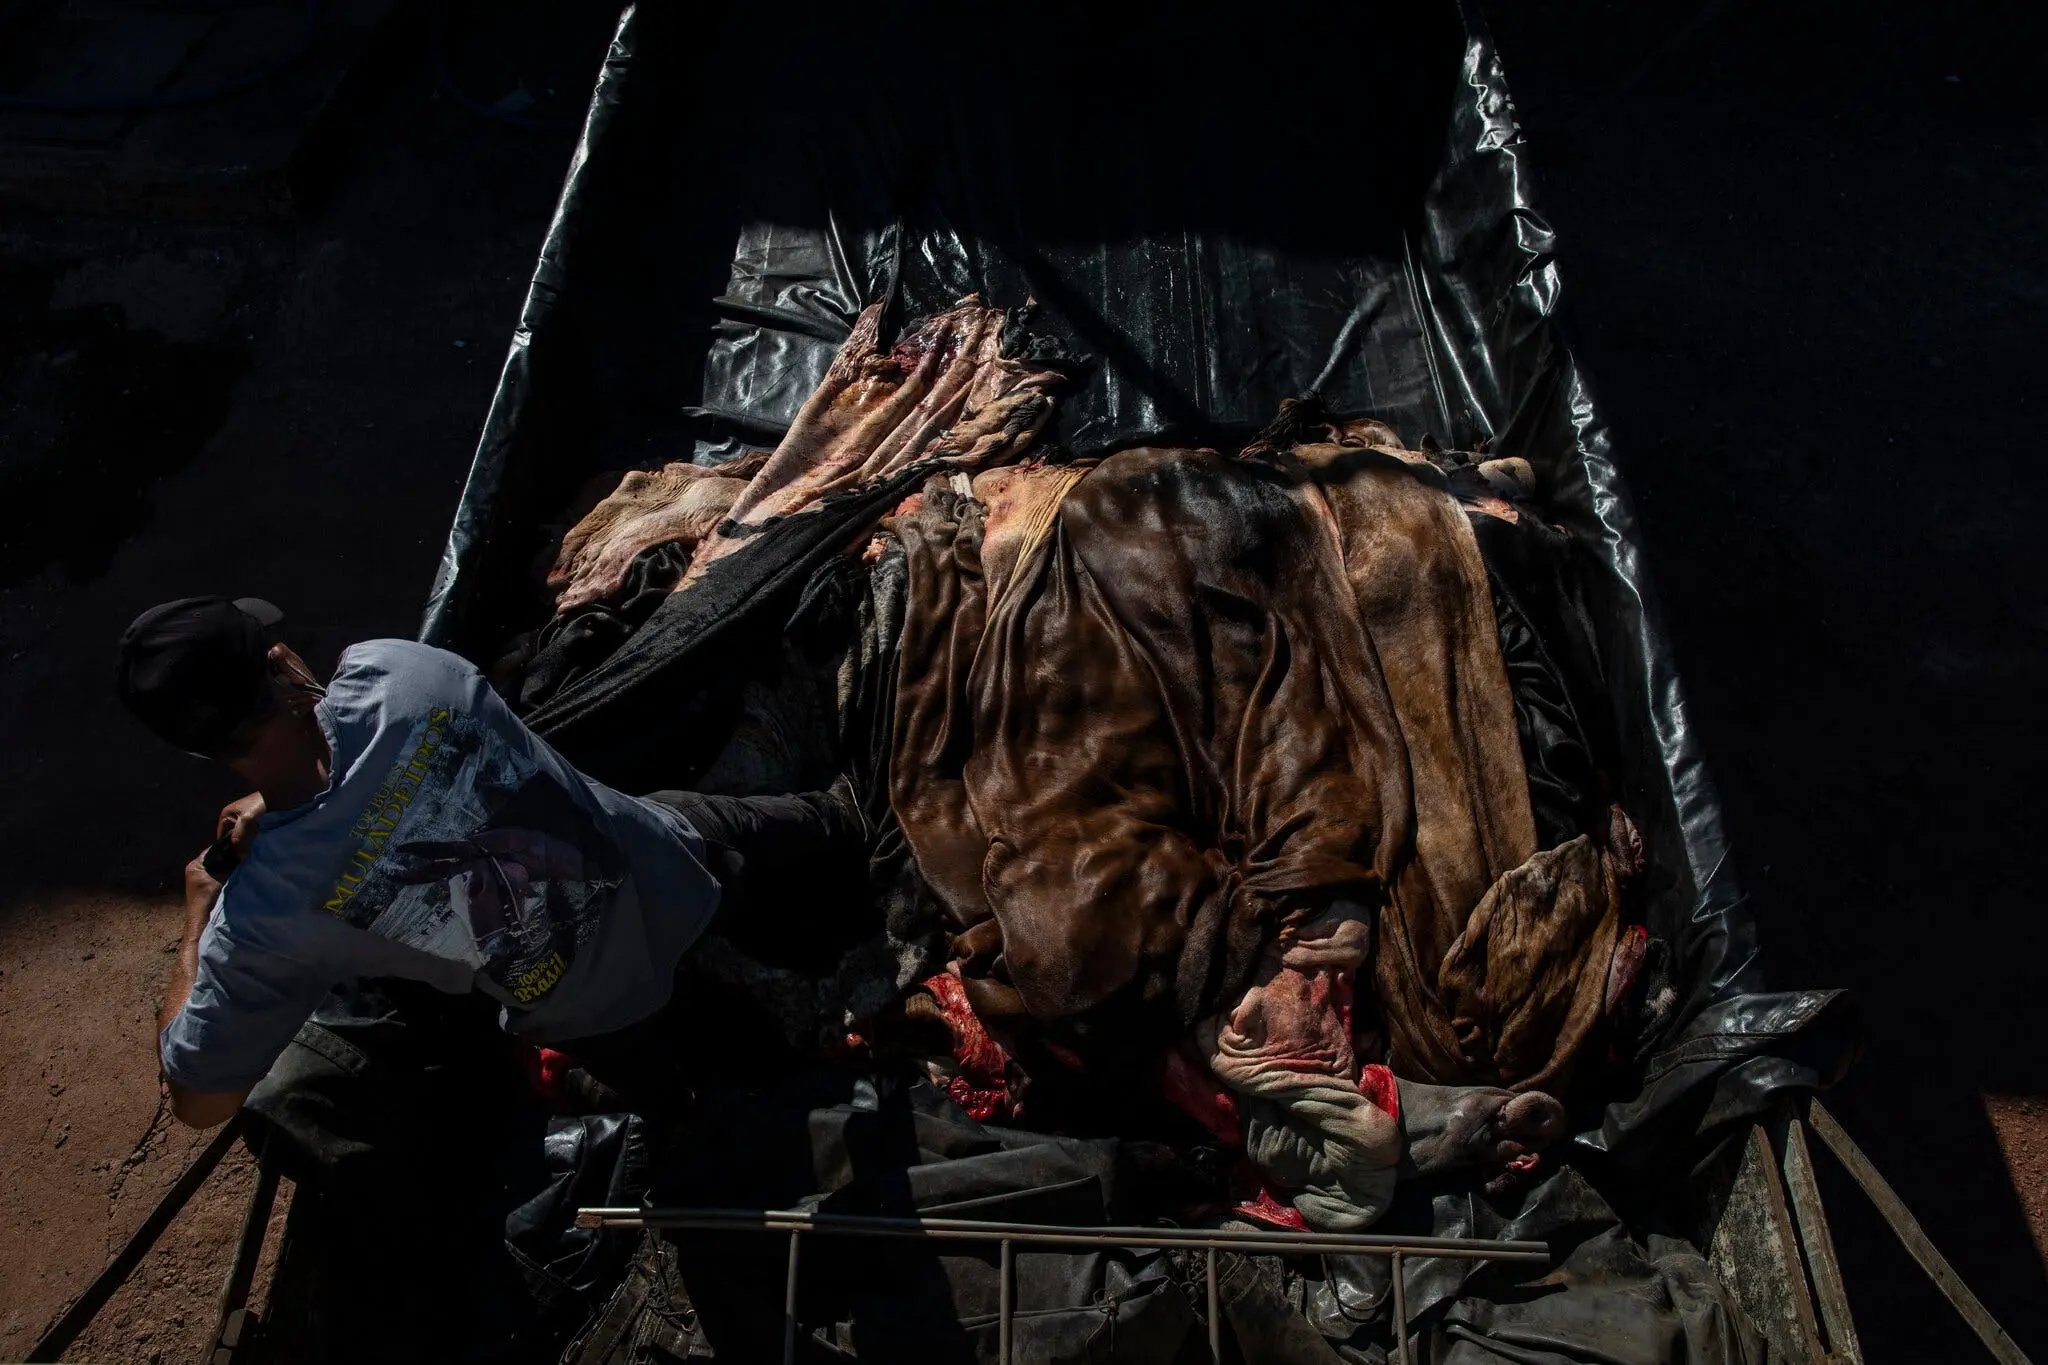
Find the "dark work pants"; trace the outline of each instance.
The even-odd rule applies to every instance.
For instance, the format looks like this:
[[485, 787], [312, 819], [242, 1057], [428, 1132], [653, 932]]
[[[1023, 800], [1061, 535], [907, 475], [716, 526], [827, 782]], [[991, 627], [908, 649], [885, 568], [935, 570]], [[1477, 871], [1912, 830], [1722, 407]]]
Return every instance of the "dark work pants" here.
[[[848, 853], [862, 844], [865, 834], [857, 815], [824, 793], [735, 797], [675, 790], [650, 793], [647, 798], [679, 811], [706, 841], [714, 860], [737, 861], [741, 884], [761, 884], [783, 870], [826, 863], [845, 863]], [[725, 880], [721, 867], [714, 865], [711, 870]]]
[[[866, 897], [866, 828], [856, 810], [825, 793], [736, 797], [679, 791], [650, 792], [646, 798], [678, 810], [705, 841], [705, 864], [721, 885], [720, 907], [707, 933], [720, 934], [747, 956], [798, 970], [825, 971], [851, 940], [845, 931], [858, 928], [857, 909]], [[709, 1033], [690, 1024], [699, 991], [679, 990], [662, 1011], [614, 1033], [561, 1045], [596, 1077], [621, 1092], [642, 1112], [665, 1110], [688, 1077], [701, 1071]]]

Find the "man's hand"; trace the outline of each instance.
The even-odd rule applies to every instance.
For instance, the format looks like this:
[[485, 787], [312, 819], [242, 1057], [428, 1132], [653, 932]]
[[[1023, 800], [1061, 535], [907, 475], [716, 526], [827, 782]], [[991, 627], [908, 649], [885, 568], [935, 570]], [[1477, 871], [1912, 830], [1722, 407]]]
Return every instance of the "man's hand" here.
[[[221, 890], [221, 882], [206, 871], [204, 851], [186, 865], [184, 875], [186, 921], [183, 936], [158, 1022], [158, 1033], [169, 1026], [189, 997], [198, 969], [199, 946], [214, 903]], [[234, 1115], [244, 1096], [195, 1091], [166, 1079], [173, 1112], [180, 1120], [194, 1127], [210, 1127]], [[250, 797], [223, 810], [223, 830], [230, 817], [253, 801], [260, 814], [261, 797]]]
[[246, 859], [258, 834], [258, 822], [266, 809], [263, 795], [259, 792], [250, 794], [222, 808], [216, 828], [218, 834], [228, 834], [233, 849], [238, 859]]

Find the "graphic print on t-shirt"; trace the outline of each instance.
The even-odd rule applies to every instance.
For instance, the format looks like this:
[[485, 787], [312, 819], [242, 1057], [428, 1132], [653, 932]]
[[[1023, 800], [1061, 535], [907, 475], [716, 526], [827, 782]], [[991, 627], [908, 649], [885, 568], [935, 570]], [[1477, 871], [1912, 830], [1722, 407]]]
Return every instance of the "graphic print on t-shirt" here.
[[484, 988], [510, 1005], [530, 1006], [552, 989], [598, 926], [600, 911], [622, 882], [622, 859], [588, 813], [529, 759], [481, 722], [440, 707], [428, 717], [352, 828], [353, 849], [322, 908], [376, 934], [436, 955], [468, 962], [478, 970]]

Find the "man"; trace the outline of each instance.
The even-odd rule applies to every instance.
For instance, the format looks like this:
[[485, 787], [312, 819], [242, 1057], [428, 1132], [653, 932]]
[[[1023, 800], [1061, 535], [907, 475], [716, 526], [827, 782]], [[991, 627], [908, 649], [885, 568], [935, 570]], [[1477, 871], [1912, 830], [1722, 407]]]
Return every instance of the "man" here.
[[168, 743], [231, 767], [255, 792], [222, 811], [217, 842], [185, 868], [186, 930], [160, 1020], [159, 1056], [177, 1118], [202, 1128], [230, 1118], [332, 985], [361, 976], [413, 978], [452, 993], [478, 989], [499, 1002], [505, 1029], [542, 1044], [609, 1034], [663, 1009], [680, 956], [705, 929], [749, 861], [789, 866], [858, 848], [866, 829], [849, 793], [726, 799], [678, 792], [631, 798], [584, 777], [520, 722], [467, 660], [417, 642], [378, 639], [348, 648], [324, 688], [297, 654], [272, 636], [281, 614], [262, 600], [201, 597], [170, 602], [142, 614], [122, 636], [117, 686], [124, 705]]

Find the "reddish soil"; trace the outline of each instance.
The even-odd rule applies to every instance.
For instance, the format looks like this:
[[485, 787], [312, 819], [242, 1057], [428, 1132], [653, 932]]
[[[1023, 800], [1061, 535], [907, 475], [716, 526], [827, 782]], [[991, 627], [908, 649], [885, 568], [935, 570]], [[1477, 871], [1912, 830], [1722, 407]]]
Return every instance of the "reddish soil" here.
[[2048, 1266], [2048, 1098], [1986, 1095], [1985, 1106], [2043, 1264]]
[[[17, 1359], [121, 1246], [209, 1139], [176, 1123], [161, 1104], [149, 1049], [180, 912], [169, 903], [100, 896], [29, 900], [0, 926], [0, 1150], [8, 1153], [0, 1183], [0, 1219], [13, 1233], [0, 1247], [0, 1358]], [[254, 1180], [254, 1161], [239, 1145], [209, 1179], [65, 1357], [76, 1360], [188, 1361], [203, 1358]], [[288, 1198], [279, 1200], [251, 1304], [260, 1310]]]

